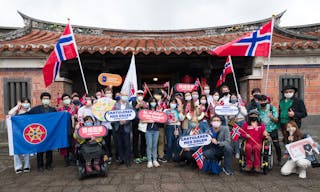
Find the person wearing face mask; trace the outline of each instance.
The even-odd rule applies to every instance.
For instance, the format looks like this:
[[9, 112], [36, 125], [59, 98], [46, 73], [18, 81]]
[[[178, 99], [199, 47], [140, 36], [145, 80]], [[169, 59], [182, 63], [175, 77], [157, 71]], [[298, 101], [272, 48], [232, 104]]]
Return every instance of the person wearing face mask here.
[[268, 103], [268, 99], [266, 95], [261, 95], [258, 101], [259, 101], [260, 104], [258, 109], [260, 114], [260, 118], [263, 123], [265, 124], [267, 132], [268, 132], [273, 142], [276, 152], [278, 163], [278, 165], [281, 165], [281, 160], [282, 156], [281, 155], [281, 151], [278, 134], [278, 128], [279, 130], [278, 121], [278, 113], [276, 108], [270, 104]]
[[69, 148], [65, 148], [59, 149], [60, 155], [64, 157], [65, 163], [65, 167], [70, 166], [69, 152], [71, 152], [71, 154], [74, 150], [73, 145], [74, 144], [73, 139], [73, 135], [72, 137], [73, 132], [73, 128], [75, 124], [73, 116], [74, 116], [76, 111], [75, 106], [71, 103], [71, 99], [69, 94], [63, 93], [61, 99], [62, 97], [62, 100], [63, 106], [57, 109], [57, 111], [63, 111], [67, 112], [71, 115], [71, 119], [70, 124], [68, 128], [68, 134]]
[[[101, 147], [102, 145], [103, 138], [101, 137], [93, 137], [90, 139], [83, 139], [78, 136], [77, 131], [80, 127], [85, 126], [94, 126], [94, 119], [90, 116], [85, 116], [83, 119], [83, 124], [82, 122], [78, 122], [77, 126], [76, 124], [75, 130], [73, 134], [74, 140], [75, 138], [80, 145], [80, 151], [82, 150], [82, 146], [89, 142], [96, 142], [100, 144]], [[93, 159], [85, 155], [86, 158], [84, 159], [86, 163], [85, 164], [85, 168], [88, 173], [92, 172], [93, 171], [92, 169], [93, 167], [96, 171], [100, 171], [101, 170], [100, 165], [100, 158], [95, 158]], [[93, 160], [93, 166], [92, 163], [91, 163]], [[83, 153], [85, 153], [84, 150]]]
[[[246, 107], [242, 105], [239, 103], [239, 99], [235, 93], [232, 93], [230, 97], [230, 101], [229, 102], [231, 106], [234, 106], [238, 108], [239, 112], [237, 115], [233, 116], [228, 116], [228, 119], [234, 119], [234, 121], [238, 126], [242, 127], [245, 121], [245, 117], [248, 115]], [[239, 141], [233, 141], [233, 145], [236, 159], [239, 159], [240, 156], [239, 151]]]
[[103, 97], [103, 96], [101, 91], [97, 91], [95, 95], [96, 98], [99, 99]]
[[210, 88], [208, 84], [207, 84], [204, 86], [203, 93], [206, 97], [207, 98], [207, 102], [208, 104], [213, 103], [213, 97], [214, 96], [210, 95]]
[[[263, 139], [270, 136], [269, 135], [268, 133], [265, 129], [265, 125], [259, 121], [259, 111], [255, 109], [250, 111], [249, 110], [248, 118], [248, 122], [245, 122], [242, 127], [243, 131], [242, 130], [241, 135], [242, 137], [247, 139], [247, 141], [245, 145], [245, 152], [246, 166], [243, 170], [247, 171], [251, 171], [253, 167], [255, 171], [259, 173], [261, 172], [261, 148]], [[252, 157], [253, 155], [253, 159], [252, 161]]]
[[199, 106], [200, 102], [199, 104], [199, 95], [198, 91], [194, 90], [193, 92], [192, 90], [191, 96], [192, 94], [192, 99], [194, 103], [195, 106]]
[[[17, 175], [23, 172], [26, 173], [30, 172], [30, 154], [25, 154], [21, 155], [14, 155], [14, 169]], [[16, 106], [9, 111], [8, 114], [10, 116], [25, 114], [26, 112], [30, 110], [30, 100], [27, 98], [22, 98], [21, 101], [18, 101]], [[24, 158], [24, 166], [21, 159]]]
[[[147, 161], [146, 152], [146, 146], [145, 133], [139, 130], [138, 129], [139, 119], [137, 115], [133, 121], [132, 119], [132, 130], [133, 148], [134, 162], [138, 164]], [[139, 111], [143, 109], [148, 109], [148, 104], [142, 99], [144, 99], [143, 94], [145, 93], [141, 90], [136, 91], [136, 95], [137, 99], [136, 100], [132, 102], [132, 106], [136, 112], [136, 114], [138, 114]], [[140, 141], [140, 149], [139, 146], [139, 139]]]
[[290, 120], [294, 120], [297, 124], [300, 129], [301, 125], [301, 119], [306, 117], [307, 113], [305, 105], [303, 101], [304, 100], [298, 99], [300, 98], [295, 97], [295, 93], [298, 91], [297, 88], [291, 85], [286, 85], [282, 91], [284, 98], [280, 100], [279, 105], [279, 118], [281, 130], [282, 133], [284, 138], [283, 140], [286, 145], [288, 142], [286, 132], [286, 123]]
[[233, 174], [231, 169], [232, 153], [231, 141], [229, 129], [227, 126], [223, 126], [222, 123], [222, 117], [218, 116], [213, 116], [210, 120], [210, 128], [205, 132], [212, 136], [211, 142], [212, 143], [204, 147], [203, 148], [203, 154], [206, 159], [216, 160], [218, 159], [222, 159], [223, 156], [223, 158], [224, 164], [223, 162], [224, 167], [222, 168], [223, 172], [227, 175], [231, 175]]
[[[42, 104], [34, 107], [29, 110], [26, 114], [39, 114], [43, 113], [56, 112], [56, 110], [55, 108], [50, 106], [51, 98], [51, 94], [47, 92], [42, 92], [44, 93], [41, 93], [40, 97]], [[52, 152], [50, 149], [49, 151], [37, 153], [37, 162], [38, 172], [43, 172], [44, 169], [43, 154], [46, 153], [46, 161], [45, 168], [50, 171], [53, 169], [52, 166]]]
[[177, 143], [177, 137], [179, 136], [174, 134], [180, 131], [180, 121], [182, 121], [183, 120], [179, 114], [177, 108], [177, 101], [176, 99], [172, 99], [170, 102], [170, 108], [164, 110], [168, 117], [168, 122], [165, 131], [166, 135], [165, 133], [167, 144], [167, 161], [171, 161], [172, 157], [175, 161], [177, 159], [178, 155], [176, 143]]
[[[164, 155], [165, 139], [165, 125], [163, 124], [159, 124], [159, 130], [158, 147], [158, 160], [163, 163], [166, 163], [167, 161], [167, 160]], [[153, 93], [153, 97], [156, 99], [157, 103], [156, 111], [162, 112], [166, 109], [168, 108], [167, 103], [164, 99], [163, 92], [158, 89], [155, 89]]]
[[186, 92], [185, 95], [185, 100], [182, 111], [181, 112], [184, 117], [184, 120], [182, 122], [182, 132], [185, 133], [187, 131], [188, 127], [189, 120], [186, 118], [187, 114], [191, 111], [195, 111], [195, 107], [196, 109], [194, 102], [192, 101], [192, 97], [190, 92]]
[[[127, 167], [131, 167], [130, 152], [131, 154], [130, 140], [131, 124], [131, 120], [121, 120], [115, 122], [114, 125], [115, 134], [117, 142], [117, 148], [119, 155], [120, 160], [119, 165], [123, 164], [125, 163]], [[121, 98], [119, 102], [115, 103], [113, 110], [120, 110], [133, 109], [129, 102], [129, 98], [127, 93], [123, 92], [121, 92]]]
[[230, 100], [230, 90], [228, 86], [227, 85], [223, 85], [220, 90], [221, 91], [221, 95], [219, 100], [219, 104], [222, 105], [228, 105]]
[[83, 122], [83, 118], [86, 116], [91, 116], [94, 121], [95, 121], [95, 119], [92, 109], [93, 102], [92, 99], [92, 95], [88, 94], [89, 95], [86, 95], [85, 99], [86, 103], [85, 105], [79, 108], [78, 113], [78, 122]]
[[207, 121], [205, 122], [209, 121], [212, 116], [213, 116], [214, 112], [213, 112], [214, 110], [212, 106], [213, 105], [208, 105], [208, 101], [206, 95], [202, 95], [200, 98], [199, 112], [203, 112], [204, 114], [204, 118], [201, 120], [199, 121]]
[[255, 109], [257, 109], [259, 107], [259, 103], [258, 100], [261, 94], [261, 92], [260, 88], [254, 88], [251, 90], [251, 94], [250, 98], [251, 98], [250, 102], [248, 102], [246, 106], [248, 112], [249, 111]]
[[[284, 153], [283, 159], [287, 159], [286, 163], [281, 167], [281, 174], [286, 176], [291, 174], [296, 173], [300, 176], [298, 177], [303, 179], [306, 178], [306, 172], [307, 168], [311, 166], [311, 163], [309, 159], [305, 158], [295, 161], [292, 160], [289, 155], [287, 149]], [[291, 120], [287, 122], [286, 127], [286, 131], [288, 136], [287, 141], [288, 139], [289, 143], [298, 141], [307, 137], [307, 135], [302, 134], [300, 131], [298, 126], [295, 121]], [[318, 144], [314, 143], [315, 147], [316, 146]]]

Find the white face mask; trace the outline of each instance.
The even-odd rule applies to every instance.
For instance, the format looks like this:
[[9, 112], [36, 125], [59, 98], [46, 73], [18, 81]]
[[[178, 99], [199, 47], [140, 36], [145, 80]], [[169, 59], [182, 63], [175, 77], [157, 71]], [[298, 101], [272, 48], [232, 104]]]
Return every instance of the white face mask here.
[[291, 99], [293, 97], [294, 93], [285, 93], [284, 95], [286, 99]]
[[42, 99], [42, 104], [45, 105], [49, 105], [50, 103], [50, 99]]
[[195, 100], [199, 98], [199, 95], [192, 95], [192, 98]]
[[22, 103], [21, 106], [26, 109], [29, 109], [30, 107], [30, 103]]
[[112, 98], [112, 94], [106, 94], [107, 99], [108, 98]]
[[202, 103], [200, 104], [206, 104], [207, 102], [207, 101], [202, 99], [200, 102]]
[[101, 95], [98, 95], [96, 96], [98, 100], [99, 99], [101, 98]]
[[215, 121], [214, 121], [211, 123], [212, 127], [217, 128], [221, 126], [221, 122]]
[[64, 99], [63, 102], [65, 105], [69, 105], [71, 103], [71, 99]]
[[214, 94], [213, 98], [216, 102], [217, 101], [219, 100], [219, 96], [215, 95]]
[[186, 96], [185, 99], [187, 101], [189, 101], [193, 98], [190, 96]]
[[171, 109], [175, 109], [176, 108], [176, 104], [175, 103], [171, 103], [170, 106]]
[[139, 96], [137, 97], [138, 101], [142, 101], [143, 100], [143, 96]]
[[210, 90], [209, 89], [205, 89], [204, 92], [207, 96], [210, 92]]

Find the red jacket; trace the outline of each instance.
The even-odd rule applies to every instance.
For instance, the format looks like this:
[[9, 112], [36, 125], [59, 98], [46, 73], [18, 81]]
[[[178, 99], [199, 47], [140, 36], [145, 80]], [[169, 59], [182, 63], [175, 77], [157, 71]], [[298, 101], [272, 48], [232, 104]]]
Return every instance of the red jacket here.
[[243, 131], [241, 132], [241, 136], [245, 138], [246, 138], [246, 134], [248, 134], [250, 135], [252, 139], [248, 138], [247, 142], [254, 144], [255, 142], [251, 140], [254, 139], [257, 143], [262, 144], [262, 142], [265, 137], [263, 134], [265, 130], [265, 125], [262, 123], [258, 126], [255, 128], [252, 126], [251, 126], [247, 124], [249, 123], [245, 122], [242, 127]]

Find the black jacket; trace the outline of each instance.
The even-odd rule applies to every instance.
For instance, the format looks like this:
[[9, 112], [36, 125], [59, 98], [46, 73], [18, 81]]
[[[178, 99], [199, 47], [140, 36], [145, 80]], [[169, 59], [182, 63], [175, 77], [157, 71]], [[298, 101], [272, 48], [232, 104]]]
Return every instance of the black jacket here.
[[[295, 121], [300, 129], [301, 126], [301, 119], [307, 117], [307, 113], [305, 105], [303, 101], [303, 100], [300, 99], [296, 97], [293, 97], [293, 101], [291, 107], [290, 107], [294, 113], [294, 117], [290, 118], [290, 119]], [[281, 113], [281, 109], [279, 104], [279, 114]], [[280, 119], [280, 114], [279, 117]]]
[[36, 106], [30, 109], [26, 114], [38, 114], [52, 112], [56, 112], [58, 111], [54, 108], [49, 106], [48, 108], [45, 108], [44, 105], [39, 105], [37, 106]]

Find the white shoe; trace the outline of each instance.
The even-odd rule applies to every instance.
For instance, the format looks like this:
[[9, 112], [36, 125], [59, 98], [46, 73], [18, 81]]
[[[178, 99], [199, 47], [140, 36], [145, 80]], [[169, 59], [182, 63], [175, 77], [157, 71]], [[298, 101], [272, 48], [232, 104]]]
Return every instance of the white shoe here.
[[306, 177], [306, 170], [300, 170], [299, 174], [299, 178], [305, 179]]
[[157, 162], [159, 161], [153, 161], [153, 166], [155, 167], [159, 167], [161, 165]]
[[150, 161], [148, 161], [147, 166], [147, 168], [152, 168], [153, 166], [152, 162]]
[[240, 154], [238, 153], [236, 153], [235, 156], [236, 159], [239, 159], [240, 158]]

